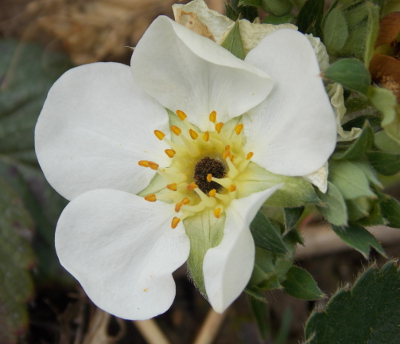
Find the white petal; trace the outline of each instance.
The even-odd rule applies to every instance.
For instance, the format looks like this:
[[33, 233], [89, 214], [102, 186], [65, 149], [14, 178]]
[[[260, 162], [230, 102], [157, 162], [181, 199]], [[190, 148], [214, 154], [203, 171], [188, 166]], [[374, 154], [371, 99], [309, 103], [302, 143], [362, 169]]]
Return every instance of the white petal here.
[[35, 143], [38, 159], [48, 181], [61, 195], [70, 200], [84, 192], [100, 188], [110, 188], [136, 193], [145, 187], [154, 175], [154, 171], [138, 166], [138, 160], [155, 160], [162, 165], [170, 163], [164, 152], [165, 147], [153, 134], [154, 129], [168, 130], [168, 116], [165, 109], [140, 89], [134, 82], [128, 66], [115, 63], [96, 63], [75, 68], [65, 73], [51, 88], [38, 121], [35, 132]]
[[188, 115], [190, 121], [198, 126], [203, 130], [209, 130], [211, 125], [207, 116], [213, 111], [217, 111], [218, 121], [224, 121], [242, 114], [261, 102], [271, 90], [273, 82], [267, 74], [237, 58], [229, 52], [209, 39], [199, 35], [166, 17], [160, 16], [153, 22], [136, 47], [131, 60], [131, 66], [135, 80], [145, 91], [156, 99], [164, 106], [173, 111], [180, 109]]
[[173, 215], [173, 206], [160, 202], [150, 203], [137, 196], [117, 190], [95, 190], [83, 194], [74, 199], [64, 210], [57, 225], [56, 236], [56, 249], [61, 263], [80, 283], [93, 302], [102, 309], [121, 318], [138, 320], [151, 318], [166, 311], [173, 301], [175, 294], [175, 285], [171, 273], [186, 261], [189, 253], [189, 241], [181, 223], [173, 230], [170, 225]]
[[301, 176], [314, 172], [324, 164], [334, 149], [336, 142], [336, 128], [334, 114], [328, 96], [325, 91], [314, 50], [306, 37], [302, 34], [293, 30], [281, 29], [265, 37], [256, 48], [249, 52], [245, 60], [270, 74], [276, 82], [273, 89], [265, 101], [249, 112], [249, 117], [245, 116], [244, 120], [247, 139], [247, 150], [255, 152], [252, 160], [273, 173], [291, 176]]
[[281, 185], [279, 185], [267, 190], [253, 194], [245, 198], [234, 200], [226, 210], [226, 220], [223, 239], [217, 247], [208, 250], [205, 256], [203, 264], [203, 269], [206, 291], [210, 302], [215, 311], [222, 313], [241, 293], [246, 286], [251, 276], [254, 264], [255, 250], [253, 239], [249, 227], [251, 222], [261, 206]]

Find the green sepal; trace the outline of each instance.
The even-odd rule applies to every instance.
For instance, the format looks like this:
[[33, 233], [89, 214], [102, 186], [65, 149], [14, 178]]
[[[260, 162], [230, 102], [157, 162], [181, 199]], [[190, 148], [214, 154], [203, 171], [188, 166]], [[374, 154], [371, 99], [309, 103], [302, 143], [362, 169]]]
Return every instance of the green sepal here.
[[384, 250], [380, 244], [372, 234], [363, 227], [355, 224], [351, 224], [347, 226], [338, 226], [330, 225], [335, 232], [346, 244], [360, 252], [367, 260], [370, 250], [370, 246], [372, 247], [383, 256], [386, 257]]
[[315, 281], [311, 275], [305, 270], [299, 267], [294, 265], [287, 273], [285, 281], [282, 282], [282, 286], [284, 287], [284, 291], [288, 294], [296, 298], [304, 300], [317, 300], [322, 298], [325, 296], [318, 287]]
[[399, 172], [400, 170], [400, 154], [396, 154], [376, 151], [367, 152], [367, 156], [372, 166], [381, 174], [386, 176], [390, 176]]
[[276, 16], [272, 15], [272, 14], [265, 17], [263, 21], [264, 24], [269, 24], [276, 25], [288, 23], [293, 23], [294, 21], [295, 16], [291, 13], [288, 13], [288, 14], [281, 16]]
[[374, 133], [371, 127], [367, 121], [363, 127], [363, 129], [360, 135], [354, 142], [346, 151], [342, 152], [336, 152], [332, 157], [332, 159], [337, 160], [350, 160], [359, 158], [361, 156], [368, 150], [373, 146], [374, 140]]
[[330, 182], [328, 182], [328, 189], [325, 194], [317, 190], [318, 197], [322, 200], [324, 206], [317, 206], [317, 208], [322, 215], [326, 218], [328, 222], [338, 226], [343, 226], [347, 225], [348, 217], [347, 213], [347, 209], [345, 201], [340, 191]]
[[391, 138], [400, 144], [400, 111], [397, 103], [396, 98], [392, 92], [386, 89], [374, 86], [369, 87], [368, 97], [373, 104], [382, 114], [382, 122], [381, 124], [390, 138]]
[[386, 224], [387, 221], [384, 218], [381, 211], [380, 202], [376, 200], [372, 200], [371, 203], [368, 216], [361, 219], [357, 221], [357, 224], [362, 225], [360, 226], [366, 227]]
[[367, 207], [363, 206], [362, 201], [366, 201], [366, 197], [361, 197], [355, 200], [347, 200], [346, 203], [349, 219], [351, 222], [355, 222], [369, 215], [370, 205], [369, 203]]
[[241, 37], [239, 25], [239, 21], [236, 21], [235, 25], [233, 27], [221, 45], [223, 47], [232, 53], [232, 54], [241, 59], [244, 60], [245, 56], [245, 52], [243, 46], [242, 38]]
[[300, 32], [306, 33], [310, 33], [318, 37], [322, 37], [322, 32], [321, 25], [323, 14], [325, 2], [324, 0], [307, 0], [302, 7], [297, 18], [297, 25]]
[[204, 283], [203, 268], [203, 263], [204, 257], [208, 249], [218, 246], [222, 239], [224, 234], [225, 215], [223, 215], [217, 219], [214, 215], [213, 210], [204, 210], [198, 214], [187, 218], [183, 220], [187, 236], [188, 235], [190, 242], [190, 253], [187, 262], [191, 278], [196, 286], [202, 294], [206, 297], [206, 292]]
[[284, 208], [284, 212], [285, 222], [286, 232], [288, 232], [294, 229], [296, 229], [296, 225], [297, 223], [300, 219], [304, 211], [304, 207], [297, 207], [295, 208]]
[[332, 160], [329, 165], [329, 179], [339, 190], [345, 199], [355, 199], [360, 197], [364, 197], [377, 198], [374, 192], [370, 189], [368, 177], [366, 175], [364, 171], [361, 163], [346, 161], [343, 160], [337, 161]]
[[381, 130], [381, 131], [375, 133], [375, 145], [381, 150], [390, 153], [400, 154], [400, 142], [398, 142], [389, 137], [385, 130]]
[[344, 46], [346, 42], [349, 35], [347, 24], [343, 11], [341, 6], [337, 6], [330, 11], [324, 18], [323, 31], [324, 43], [327, 49], [328, 54], [334, 56], [338, 55]]
[[371, 82], [371, 78], [369, 73], [362, 62], [357, 59], [351, 58], [345, 58], [337, 61], [330, 66], [323, 74], [324, 77], [342, 84], [342, 86], [350, 90], [356, 91], [361, 93], [367, 95]]
[[318, 309], [312, 313], [306, 324], [305, 331], [306, 342], [311, 344], [364, 343], [396, 343], [400, 333], [399, 328], [400, 310], [399, 306], [400, 302], [400, 275], [397, 262], [388, 262], [380, 271], [374, 266], [367, 269], [358, 279], [352, 288], [340, 289], [330, 300], [324, 310]]
[[270, 328], [269, 314], [269, 310], [267, 304], [258, 300], [254, 298], [250, 298], [250, 304], [253, 315], [255, 318], [259, 330], [259, 334], [264, 341], [268, 336], [271, 331]]
[[274, 252], [283, 254], [288, 253], [288, 251], [281, 237], [280, 230], [273, 225], [270, 221], [262, 212], [258, 212], [253, 220], [250, 225], [250, 229], [256, 246]]

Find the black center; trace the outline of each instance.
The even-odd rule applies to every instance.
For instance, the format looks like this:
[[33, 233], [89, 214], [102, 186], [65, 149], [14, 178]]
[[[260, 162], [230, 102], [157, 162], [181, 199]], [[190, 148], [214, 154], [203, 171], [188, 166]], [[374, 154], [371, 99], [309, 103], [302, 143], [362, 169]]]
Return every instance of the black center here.
[[213, 181], [209, 182], [207, 180], [207, 175], [210, 174], [216, 178], [223, 178], [225, 175], [225, 167], [223, 163], [219, 160], [207, 157], [202, 158], [196, 165], [194, 171], [194, 177], [199, 188], [199, 189], [205, 193], [208, 193], [210, 190], [215, 189], [218, 191], [223, 187], [221, 185]]

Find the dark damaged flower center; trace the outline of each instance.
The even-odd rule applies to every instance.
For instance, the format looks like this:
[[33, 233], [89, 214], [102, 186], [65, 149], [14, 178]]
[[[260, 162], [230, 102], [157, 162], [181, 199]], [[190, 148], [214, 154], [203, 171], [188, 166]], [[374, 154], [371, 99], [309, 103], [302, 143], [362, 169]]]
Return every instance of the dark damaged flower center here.
[[205, 157], [199, 161], [195, 166], [194, 173], [194, 178], [197, 184], [201, 191], [207, 193], [215, 188], [218, 193], [222, 189], [221, 185], [213, 181], [209, 182], [206, 177], [210, 174], [214, 177], [219, 178], [224, 178], [226, 175], [226, 171], [225, 164], [221, 160]]

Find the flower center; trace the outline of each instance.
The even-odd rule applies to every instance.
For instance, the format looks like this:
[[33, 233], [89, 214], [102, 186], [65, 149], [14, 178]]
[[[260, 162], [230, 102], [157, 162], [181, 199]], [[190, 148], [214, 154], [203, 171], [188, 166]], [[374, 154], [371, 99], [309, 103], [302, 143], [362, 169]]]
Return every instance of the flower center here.
[[246, 154], [243, 149], [244, 141], [242, 136], [243, 124], [238, 124], [230, 129], [222, 130], [224, 123], [216, 120], [217, 113], [213, 111], [209, 116], [210, 121], [214, 124], [215, 131], [208, 131], [202, 132], [197, 129], [187, 120], [187, 116], [183, 111], [177, 110], [176, 114], [183, 123], [187, 130], [183, 130], [175, 125], [171, 125], [171, 133], [175, 136], [175, 140], [169, 140], [164, 133], [158, 130], [153, 131], [157, 138], [169, 144], [170, 149], [164, 150], [168, 157], [172, 159], [170, 166], [163, 168], [154, 162], [142, 160], [137, 163], [141, 166], [151, 168], [167, 181], [165, 188], [155, 193], [147, 194], [144, 198], [151, 203], [160, 200], [174, 204], [174, 209], [178, 215], [172, 219], [171, 227], [175, 228], [181, 220], [210, 208], [212, 209], [215, 217], [219, 218], [224, 211], [229, 205], [233, 199], [238, 198], [238, 188], [239, 184], [238, 178], [247, 168], [253, 155], [252, 151]]

